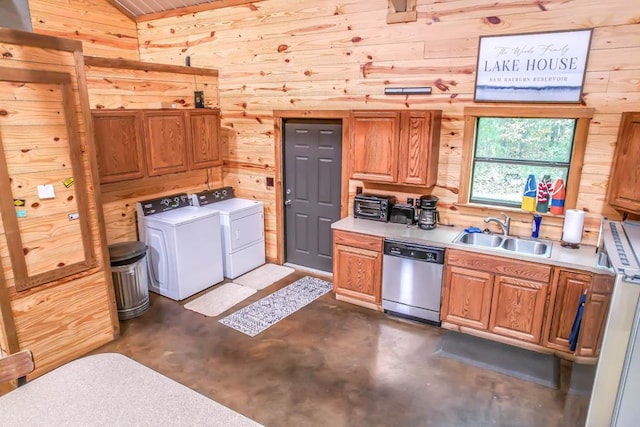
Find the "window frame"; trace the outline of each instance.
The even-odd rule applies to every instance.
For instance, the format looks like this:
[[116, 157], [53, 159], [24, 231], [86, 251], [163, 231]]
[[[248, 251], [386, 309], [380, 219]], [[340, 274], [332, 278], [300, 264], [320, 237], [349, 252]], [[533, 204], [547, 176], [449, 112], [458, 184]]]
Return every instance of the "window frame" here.
[[577, 107], [548, 107], [530, 106], [524, 107], [520, 106], [506, 107], [481, 107], [473, 106], [464, 108], [464, 124], [461, 166], [458, 199], [459, 205], [483, 208], [517, 211], [522, 211], [520, 208], [490, 204], [470, 203], [471, 181], [476, 139], [477, 119], [481, 117], [529, 118], [564, 118], [576, 120], [574, 139], [569, 168], [565, 185], [565, 209], [575, 209], [577, 202], [590, 122], [595, 110], [591, 108]]

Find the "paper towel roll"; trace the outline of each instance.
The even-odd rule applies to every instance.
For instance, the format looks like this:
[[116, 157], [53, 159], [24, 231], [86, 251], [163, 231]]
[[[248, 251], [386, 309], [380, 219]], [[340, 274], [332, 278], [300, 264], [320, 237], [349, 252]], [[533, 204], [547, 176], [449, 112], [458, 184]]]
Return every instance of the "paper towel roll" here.
[[565, 215], [562, 236], [562, 241], [574, 244], [579, 244], [581, 241], [584, 223], [585, 212], [583, 210], [573, 209], [565, 210]]

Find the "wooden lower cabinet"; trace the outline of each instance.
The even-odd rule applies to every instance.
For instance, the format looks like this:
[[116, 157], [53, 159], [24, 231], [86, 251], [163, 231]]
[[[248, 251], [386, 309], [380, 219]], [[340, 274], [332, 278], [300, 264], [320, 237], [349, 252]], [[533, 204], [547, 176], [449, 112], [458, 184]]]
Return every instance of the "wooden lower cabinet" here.
[[505, 258], [499, 258], [462, 251], [450, 249], [447, 251], [441, 315], [442, 323], [471, 328], [529, 343], [537, 344], [541, 341], [552, 267]]
[[590, 274], [583, 273], [575, 271], [557, 269], [552, 283], [550, 315], [548, 322], [548, 333], [542, 343], [548, 347], [569, 352], [570, 350], [569, 338], [578, 307], [581, 295], [588, 291], [592, 278]]
[[602, 338], [608, 314], [614, 282], [614, 277], [607, 275], [594, 275], [592, 280], [590, 292], [588, 293], [583, 315], [581, 327], [576, 350], [576, 355], [588, 357], [594, 357], [599, 355]]
[[445, 275], [445, 285], [443, 289], [443, 295], [441, 313], [441, 320], [460, 325], [484, 330], [488, 328], [492, 294], [492, 274], [454, 266], [446, 268]]
[[492, 304], [489, 325], [489, 332], [533, 343], [539, 343], [541, 337], [548, 290], [548, 283], [538, 282], [500, 275], [496, 275], [494, 279]]
[[382, 258], [383, 238], [379, 237], [342, 231], [334, 230], [333, 257], [333, 289], [337, 296], [344, 296], [350, 299], [377, 306], [381, 304]]

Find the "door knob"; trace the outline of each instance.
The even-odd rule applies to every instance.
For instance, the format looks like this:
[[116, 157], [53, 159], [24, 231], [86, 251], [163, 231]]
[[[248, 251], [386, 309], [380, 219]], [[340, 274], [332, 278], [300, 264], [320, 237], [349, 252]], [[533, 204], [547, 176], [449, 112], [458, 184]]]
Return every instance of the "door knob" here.
[[292, 202], [290, 199], [288, 199], [284, 201], [284, 205], [286, 206], [290, 206]]

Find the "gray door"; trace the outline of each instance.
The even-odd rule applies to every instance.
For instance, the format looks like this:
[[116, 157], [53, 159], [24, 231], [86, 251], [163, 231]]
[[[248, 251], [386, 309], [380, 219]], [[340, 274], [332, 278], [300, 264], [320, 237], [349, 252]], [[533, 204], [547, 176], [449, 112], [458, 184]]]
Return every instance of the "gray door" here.
[[342, 136], [342, 126], [340, 121], [301, 120], [287, 120], [284, 126], [284, 171], [285, 229], [285, 260], [290, 263], [329, 272], [332, 272], [332, 242], [331, 223], [340, 220]]

